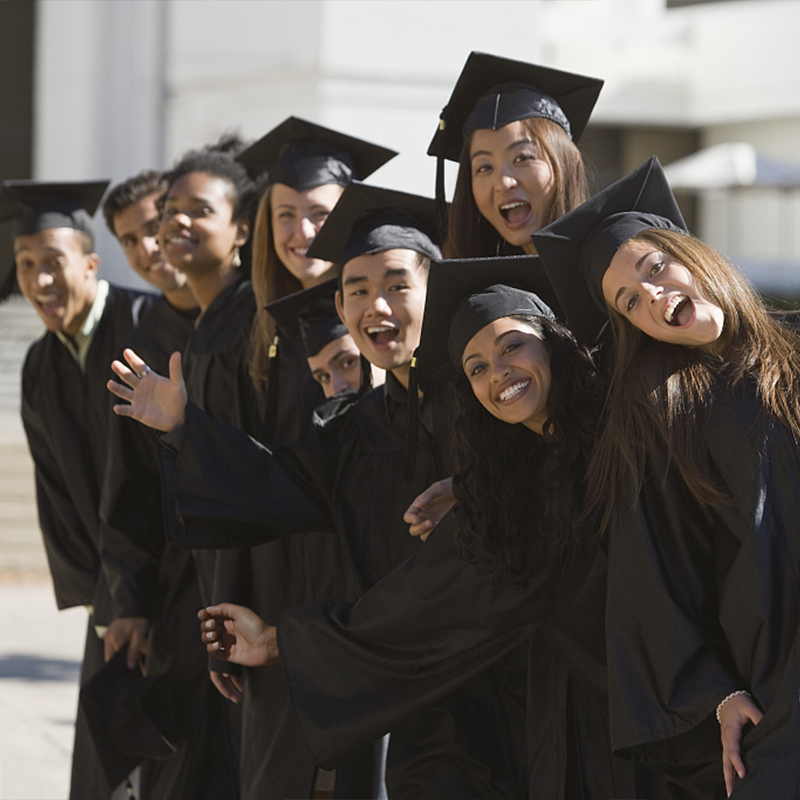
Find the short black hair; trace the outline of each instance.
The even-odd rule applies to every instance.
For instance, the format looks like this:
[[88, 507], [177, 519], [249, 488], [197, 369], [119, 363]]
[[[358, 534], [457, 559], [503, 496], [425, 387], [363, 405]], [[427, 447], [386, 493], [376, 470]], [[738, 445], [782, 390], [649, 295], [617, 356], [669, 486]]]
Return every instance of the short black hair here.
[[116, 215], [131, 206], [139, 202], [145, 197], [155, 193], [163, 194], [167, 185], [163, 173], [153, 170], [143, 170], [138, 174], [119, 184], [113, 188], [107, 197], [103, 205], [103, 212], [107, 226], [113, 235], [117, 236], [114, 226], [114, 219]]

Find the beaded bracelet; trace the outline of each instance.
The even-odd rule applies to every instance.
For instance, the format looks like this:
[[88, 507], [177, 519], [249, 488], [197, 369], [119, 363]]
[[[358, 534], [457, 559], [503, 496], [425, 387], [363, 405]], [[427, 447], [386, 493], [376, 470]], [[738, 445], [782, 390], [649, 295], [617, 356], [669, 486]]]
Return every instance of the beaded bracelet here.
[[724, 704], [734, 697], [738, 695], [746, 695], [747, 697], [751, 697], [750, 693], [745, 690], [738, 690], [733, 692], [724, 698], [718, 705], [716, 709], [716, 717], [717, 721], [721, 724], [720, 713]]

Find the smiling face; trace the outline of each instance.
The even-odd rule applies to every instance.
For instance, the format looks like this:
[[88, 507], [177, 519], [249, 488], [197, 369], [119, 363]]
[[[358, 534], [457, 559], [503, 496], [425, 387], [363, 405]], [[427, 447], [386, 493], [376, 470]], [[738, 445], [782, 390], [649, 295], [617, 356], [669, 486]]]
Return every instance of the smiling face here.
[[343, 187], [332, 184], [323, 185], [299, 192], [284, 184], [276, 183], [270, 189], [271, 222], [274, 247], [279, 259], [291, 274], [298, 279], [304, 288], [309, 288], [330, 276], [333, 266], [330, 262], [305, 257], [306, 252], [342, 194]]
[[231, 265], [236, 247], [240, 247], [246, 243], [249, 233], [249, 226], [246, 220], [236, 222], [232, 220], [233, 207], [230, 197], [233, 188], [226, 180], [203, 172], [191, 172], [177, 179], [170, 188], [166, 196], [158, 237], [161, 251], [169, 263], [189, 276], [212, 272]]
[[470, 146], [471, 178], [474, 201], [481, 214], [507, 242], [532, 252], [531, 236], [549, 222], [556, 191], [556, 182], [552, 166], [540, 146], [534, 139], [522, 121], [516, 121], [497, 130], [479, 129], [473, 135]]
[[187, 277], [166, 261], [162, 255], [157, 238], [160, 221], [160, 215], [157, 208], [157, 201], [160, 196], [160, 192], [155, 192], [116, 213], [114, 217], [114, 231], [124, 251], [129, 264], [137, 274], [161, 292], [166, 293], [175, 291], [185, 285]]
[[604, 275], [602, 285], [604, 297], [608, 305], [644, 333], [659, 341], [703, 349], [712, 349], [722, 334], [724, 323], [724, 314], [721, 308], [706, 297], [689, 269], [678, 260], [648, 241], [631, 239], [618, 249]]
[[521, 424], [540, 435], [548, 418], [547, 401], [551, 389], [550, 350], [537, 332], [523, 322], [509, 317], [503, 317], [484, 327], [467, 343], [462, 356], [462, 367], [477, 399], [490, 414], [509, 424]]
[[408, 371], [413, 352], [419, 343], [427, 284], [427, 271], [421, 264], [417, 252], [401, 249], [394, 249], [371, 255], [363, 255], [352, 259], [344, 265], [342, 276], [343, 291], [336, 294], [337, 310], [361, 353], [375, 366], [393, 372], [400, 382], [407, 386]]
[[18, 283], [23, 294], [33, 306], [49, 331], [61, 331], [72, 338], [77, 334], [88, 314], [96, 294], [98, 258], [94, 253], [86, 254], [76, 231], [70, 228], [55, 228], [41, 231], [34, 234], [16, 237], [14, 241], [15, 259]]
[[331, 341], [315, 355], [307, 358], [314, 379], [322, 386], [326, 399], [346, 391], [353, 391], [358, 390], [361, 380], [361, 368], [360, 353], [352, 337], [348, 334]]

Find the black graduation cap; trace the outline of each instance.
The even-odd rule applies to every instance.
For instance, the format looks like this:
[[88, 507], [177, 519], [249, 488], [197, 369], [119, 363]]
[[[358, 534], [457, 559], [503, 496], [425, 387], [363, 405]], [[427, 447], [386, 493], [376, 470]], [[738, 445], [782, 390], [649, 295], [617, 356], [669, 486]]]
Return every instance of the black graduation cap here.
[[554, 320], [557, 300], [538, 257], [534, 255], [432, 261], [429, 273], [425, 310], [422, 324], [420, 344], [416, 352], [415, 368], [419, 382], [431, 379], [452, 381], [457, 376], [464, 347], [475, 334], [492, 321], [515, 314], [533, 314]]
[[[55, 228], [72, 228], [94, 236], [91, 220], [111, 180], [83, 182], [45, 182], [29, 180], [8, 180], [3, 182], [0, 198], [0, 221], [15, 220], [14, 237], [31, 235], [43, 230]], [[13, 286], [11, 278], [14, 268], [14, 263], [0, 268], [0, 299], [7, 297]]]
[[628, 175], [612, 184], [578, 207], [533, 235], [533, 242], [566, 315], [567, 324], [581, 341], [593, 345], [607, 319], [606, 306], [602, 291], [602, 279], [616, 251], [631, 237], [645, 230], [656, 228], [688, 233], [687, 227], [658, 159], [654, 156]]
[[428, 149], [428, 154], [459, 162], [464, 139], [473, 131], [482, 128], [498, 129], [512, 122], [533, 117], [544, 117], [558, 123], [576, 144], [581, 137], [604, 84], [603, 80], [480, 52], [472, 51], [469, 56], [447, 104], [441, 112], [439, 127]]
[[110, 791], [116, 788], [143, 759], [165, 759], [175, 752], [176, 748], [164, 735], [169, 705], [165, 677], [143, 677], [138, 669], [130, 670], [127, 665], [127, 648], [121, 648], [80, 691], [80, 700]]
[[284, 183], [299, 192], [318, 186], [330, 184], [345, 186], [354, 178], [363, 180], [395, 156], [397, 152], [296, 117], [290, 117], [239, 154], [236, 160], [255, 171], [268, 171], [270, 183]]
[[347, 334], [348, 330], [339, 317], [335, 307], [334, 297], [338, 282], [336, 278], [332, 278], [311, 288], [297, 292], [267, 304], [265, 308], [285, 334], [291, 338], [301, 337], [306, 358], [313, 357], [331, 342]]
[[433, 259], [441, 258], [438, 242], [435, 201], [421, 196], [365, 184], [354, 180], [345, 190], [308, 250], [307, 256], [335, 263], [341, 268], [350, 260], [360, 255], [376, 253], [391, 249], [409, 249]]

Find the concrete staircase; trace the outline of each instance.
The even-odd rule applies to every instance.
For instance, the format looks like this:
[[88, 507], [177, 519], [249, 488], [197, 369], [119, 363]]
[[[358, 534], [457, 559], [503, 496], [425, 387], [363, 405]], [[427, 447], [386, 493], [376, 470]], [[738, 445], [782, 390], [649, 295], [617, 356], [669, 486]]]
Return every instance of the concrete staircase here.
[[22, 364], [29, 345], [42, 334], [43, 326], [35, 312], [21, 296], [14, 296], [0, 306], [0, 583], [45, 579], [49, 574], [36, 516], [33, 468], [19, 415], [20, 399], [20, 376]]

